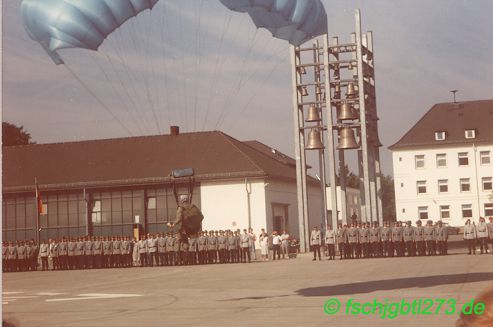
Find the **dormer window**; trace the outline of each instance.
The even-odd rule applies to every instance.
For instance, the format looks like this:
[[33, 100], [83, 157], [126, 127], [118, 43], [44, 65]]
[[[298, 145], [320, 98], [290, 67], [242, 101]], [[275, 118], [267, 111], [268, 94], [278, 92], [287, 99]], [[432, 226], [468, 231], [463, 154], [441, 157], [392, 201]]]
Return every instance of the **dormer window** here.
[[445, 140], [446, 136], [446, 132], [444, 131], [439, 131], [435, 132], [435, 140], [440, 141]]
[[474, 139], [475, 137], [475, 130], [473, 129], [468, 129], [470, 130], [465, 130], [465, 138], [468, 139]]

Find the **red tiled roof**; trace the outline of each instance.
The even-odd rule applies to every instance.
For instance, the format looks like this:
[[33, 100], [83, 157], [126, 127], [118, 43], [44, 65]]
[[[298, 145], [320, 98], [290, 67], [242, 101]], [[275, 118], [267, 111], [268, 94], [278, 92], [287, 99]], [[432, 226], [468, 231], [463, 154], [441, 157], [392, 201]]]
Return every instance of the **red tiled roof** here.
[[[398, 142], [389, 147], [390, 150], [397, 150], [409, 148], [414, 148], [434, 146], [478, 143], [493, 143], [493, 99], [487, 100], [470, 101], [457, 103], [442, 103], [434, 105]], [[465, 130], [475, 129], [476, 138], [472, 139], [465, 139]], [[445, 140], [439, 141], [435, 140], [435, 132], [445, 131], [446, 135]]]
[[295, 167], [270, 156], [221, 132], [207, 132], [185, 133], [175, 136], [169, 135], [147, 136], [86, 141], [6, 147], [3, 150], [3, 187], [5, 192], [32, 190], [36, 177], [40, 187], [50, 189], [61, 188], [103, 186], [135, 184], [162, 183], [170, 180], [169, 175], [173, 169], [189, 167], [194, 168], [196, 180], [227, 179], [253, 177], [262, 177], [295, 180]]

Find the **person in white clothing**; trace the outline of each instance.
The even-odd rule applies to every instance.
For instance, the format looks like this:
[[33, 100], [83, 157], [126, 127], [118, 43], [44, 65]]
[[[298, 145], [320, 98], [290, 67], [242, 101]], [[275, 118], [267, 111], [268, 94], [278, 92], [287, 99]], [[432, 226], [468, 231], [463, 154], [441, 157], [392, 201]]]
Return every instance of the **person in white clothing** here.
[[269, 249], [269, 237], [267, 233], [266, 234], [265, 229], [261, 229], [261, 233], [259, 235], [259, 243], [261, 251], [262, 260], [265, 261], [269, 260], [268, 259]]
[[280, 247], [282, 240], [280, 236], [278, 235], [277, 231], [273, 231], [272, 239], [273, 253], [273, 260], [276, 260], [276, 252], [277, 254], [278, 260], [280, 260]]
[[283, 260], [285, 257], [289, 259], [289, 240], [290, 236], [286, 230], [283, 230], [283, 234], [281, 236], [281, 248]]

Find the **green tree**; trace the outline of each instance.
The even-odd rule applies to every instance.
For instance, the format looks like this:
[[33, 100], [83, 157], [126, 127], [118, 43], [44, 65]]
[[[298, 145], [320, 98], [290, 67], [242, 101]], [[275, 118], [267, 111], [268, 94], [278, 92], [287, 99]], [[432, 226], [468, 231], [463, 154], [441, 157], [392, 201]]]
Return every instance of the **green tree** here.
[[392, 176], [382, 174], [381, 179], [381, 188], [382, 206], [383, 216], [384, 220], [391, 221], [396, 221], [395, 195], [394, 180]]
[[347, 165], [345, 165], [344, 168], [339, 170], [339, 173], [337, 177], [338, 185], [340, 185], [340, 183], [339, 176], [345, 175], [346, 184], [346, 187], [352, 188], [359, 189], [360, 181], [359, 176], [355, 175], [354, 173], [350, 171]]
[[2, 146], [25, 145], [35, 143], [31, 141], [31, 134], [25, 131], [23, 126], [18, 126], [14, 124], [7, 122], [2, 122]]

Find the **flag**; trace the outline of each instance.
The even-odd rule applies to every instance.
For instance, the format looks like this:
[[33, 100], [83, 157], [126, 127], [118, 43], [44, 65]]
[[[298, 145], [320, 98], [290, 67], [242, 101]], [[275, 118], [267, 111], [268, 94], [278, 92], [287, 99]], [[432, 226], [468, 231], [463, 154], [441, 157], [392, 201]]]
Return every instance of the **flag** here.
[[36, 197], [37, 209], [38, 214], [43, 214], [43, 203], [41, 198], [41, 194], [40, 194], [37, 182], [35, 182]]

